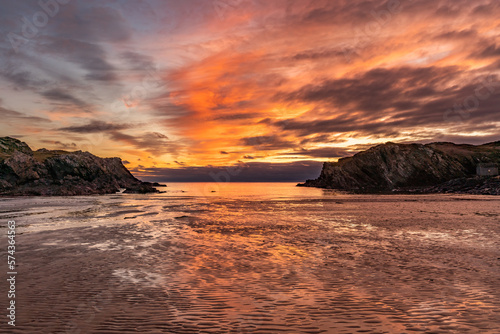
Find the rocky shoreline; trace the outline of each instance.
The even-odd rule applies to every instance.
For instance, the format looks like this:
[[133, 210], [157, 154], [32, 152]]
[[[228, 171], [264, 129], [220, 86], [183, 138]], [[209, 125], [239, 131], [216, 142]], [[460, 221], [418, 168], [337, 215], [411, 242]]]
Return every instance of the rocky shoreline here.
[[420, 193], [424, 194], [435, 193], [455, 193], [462, 194], [485, 195], [500, 195], [500, 176], [494, 176], [490, 177], [486, 176], [474, 176], [476, 177], [454, 179], [436, 186], [406, 189], [395, 189], [394, 192], [405, 193]]
[[140, 181], [131, 174], [123, 164], [120, 158], [100, 158], [88, 152], [76, 151], [77, 152], [58, 151], [42, 149], [33, 152], [25, 142], [9, 137], [2, 137], [0, 141], [0, 196], [67, 196], [105, 194], [112, 194], [121, 191], [128, 193], [154, 193], [158, 192], [154, 184]]
[[489, 176], [476, 176], [476, 167], [482, 163], [500, 164], [500, 141], [478, 146], [470, 145], [459, 145], [451, 143], [411, 144], [402, 144], [388, 143], [376, 146], [347, 158], [343, 158], [336, 162], [325, 162], [319, 178], [313, 180], [309, 180], [297, 186], [315, 187], [341, 190], [356, 193], [460, 193], [467, 194], [500, 195], [500, 177], [495, 175]]

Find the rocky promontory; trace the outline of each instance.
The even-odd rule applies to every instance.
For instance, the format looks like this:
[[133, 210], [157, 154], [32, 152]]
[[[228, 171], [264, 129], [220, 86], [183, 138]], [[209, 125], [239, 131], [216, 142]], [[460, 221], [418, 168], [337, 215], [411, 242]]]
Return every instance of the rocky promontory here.
[[478, 146], [470, 145], [459, 145], [451, 143], [409, 144], [386, 143], [358, 153], [351, 157], [342, 158], [335, 162], [325, 162], [319, 178], [312, 180], [308, 180], [300, 186], [316, 187], [342, 190], [363, 193], [400, 192], [423, 193], [442, 193], [447, 192], [500, 195], [500, 180], [498, 176], [476, 176], [476, 169], [479, 164], [484, 163], [500, 164], [500, 141]]
[[124, 189], [128, 193], [151, 193], [158, 192], [151, 184], [141, 181], [134, 177], [122, 163], [121, 158], [100, 158], [88, 152], [77, 151], [73, 152], [41, 149], [34, 152], [25, 142], [9, 137], [2, 137], [0, 141], [0, 195], [13, 196], [27, 196], [31, 195], [60, 196], [106, 194], [112, 194]]

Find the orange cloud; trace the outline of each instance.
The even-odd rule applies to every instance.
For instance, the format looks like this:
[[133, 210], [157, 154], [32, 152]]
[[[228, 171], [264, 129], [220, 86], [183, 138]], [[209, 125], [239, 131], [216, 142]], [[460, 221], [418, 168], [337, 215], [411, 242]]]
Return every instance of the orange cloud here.
[[[89, 140], [88, 125], [95, 121], [110, 125], [98, 133], [102, 138], [95, 153], [115, 152], [137, 165], [172, 164], [197, 166], [234, 164], [240, 161], [269, 162], [335, 158], [371, 144], [387, 141], [428, 141], [475, 137], [490, 140], [500, 127], [500, 117], [497, 108], [500, 102], [500, 6], [498, 1], [483, 0], [473, 3], [465, 0], [335, 1], [284, 0], [270, 1], [229, 1], [227, 6], [217, 7], [217, 1], [164, 2], [148, 10], [126, 2], [125, 8], [136, 8], [117, 14], [119, 9], [96, 10], [90, 2], [86, 11], [100, 13], [90, 19], [93, 27], [107, 27], [103, 35], [68, 18], [81, 16], [73, 6], [36, 45], [36, 54], [27, 49], [18, 60], [8, 55], [0, 75], [0, 82], [5, 89], [4, 108], [51, 120], [49, 124], [20, 124], [18, 114], [9, 113], [15, 131], [48, 136], [54, 142], [66, 143], [67, 129], [81, 129], [70, 138], [78, 145]], [[108, 106], [137, 90], [144, 91], [127, 110]], [[152, 89], [144, 84], [152, 75], [159, 84]], [[14, 95], [24, 90], [24, 100]]]

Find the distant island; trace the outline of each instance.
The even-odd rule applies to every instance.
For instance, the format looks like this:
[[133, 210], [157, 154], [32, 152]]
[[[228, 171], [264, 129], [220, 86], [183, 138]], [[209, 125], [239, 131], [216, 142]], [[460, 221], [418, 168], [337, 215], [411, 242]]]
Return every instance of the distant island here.
[[131, 174], [123, 164], [120, 158], [100, 158], [88, 152], [77, 151], [73, 152], [41, 149], [34, 152], [25, 142], [9, 137], [0, 137], [0, 195], [7, 196], [61, 196], [107, 194], [123, 191], [127, 193], [154, 193], [159, 191], [154, 188], [155, 184], [140, 181]]
[[410, 193], [460, 193], [494, 195], [500, 195], [500, 178], [498, 174], [498, 167], [500, 163], [500, 141], [477, 146], [471, 145], [461, 145], [445, 142], [441, 142], [426, 144], [399, 144], [391, 142], [373, 147], [365, 151], [360, 152], [351, 157], [342, 158], [337, 162], [325, 162], [319, 178], [313, 180], [309, 180], [297, 186], [315, 187], [341, 190], [358, 193], [385, 193], [389, 192]]

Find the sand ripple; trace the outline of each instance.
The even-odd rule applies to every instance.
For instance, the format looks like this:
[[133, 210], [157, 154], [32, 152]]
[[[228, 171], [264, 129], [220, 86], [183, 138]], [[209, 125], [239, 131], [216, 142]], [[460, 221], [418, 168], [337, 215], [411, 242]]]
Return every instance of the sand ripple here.
[[[114, 198], [77, 210], [71, 209], [76, 219], [89, 222], [89, 212], [97, 212], [101, 223], [92, 222], [90, 227], [81, 226], [43, 230], [26, 228], [19, 239], [18, 325], [15, 329], [0, 327], [0, 333], [412, 333], [500, 333], [500, 227], [497, 220], [500, 207], [489, 202], [458, 200], [446, 197], [383, 197], [383, 201], [371, 196], [351, 198], [329, 200], [251, 201], [214, 199], [209, 203], [155, 200], [120, 203]], [[7, 286], [2, 281], [0, 287], [4, 292]], [[0, 247], [5, 250], [6, 241], [2, 240]], [[132, 213], [140, 215], [128, 220]]]

